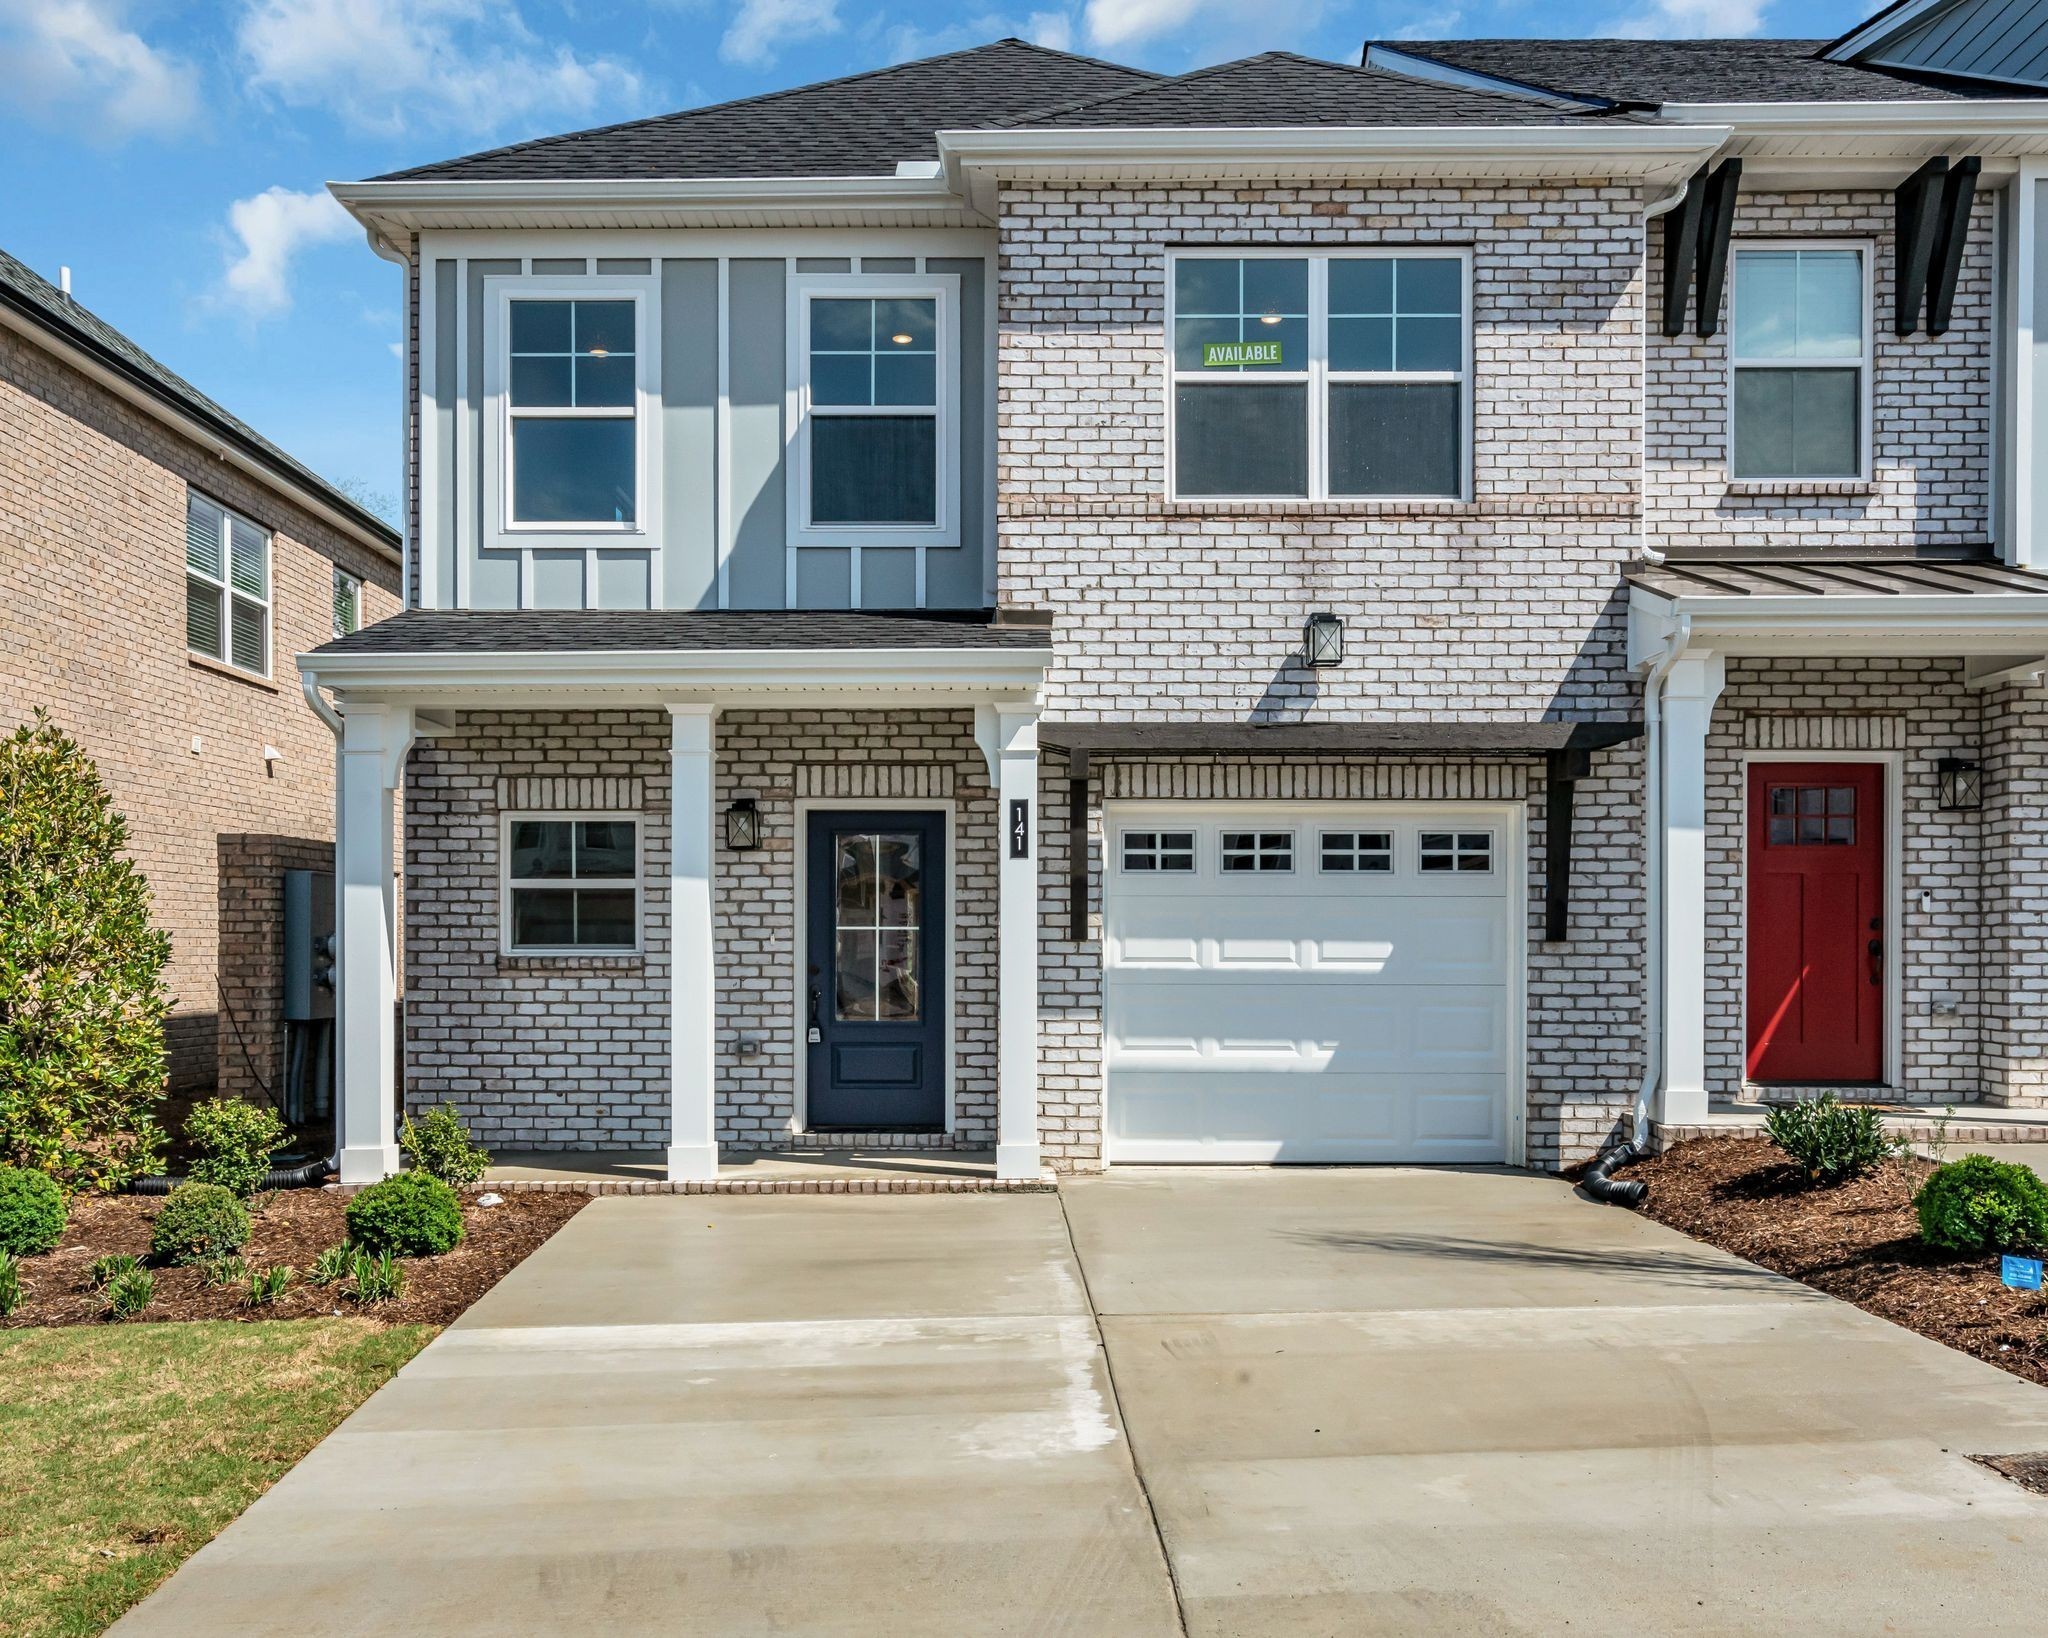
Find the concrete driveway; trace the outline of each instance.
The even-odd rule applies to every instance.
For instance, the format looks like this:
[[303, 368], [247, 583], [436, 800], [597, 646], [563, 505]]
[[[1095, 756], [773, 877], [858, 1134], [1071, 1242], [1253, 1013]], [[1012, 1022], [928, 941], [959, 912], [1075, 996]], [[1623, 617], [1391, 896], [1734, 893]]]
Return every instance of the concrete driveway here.
[[2037, 1632], [2048, 1579], [2048, 1504], [1964, 1459], [1967, 1453], [2048, 1450], [2048, 1393], [1538, 1177], [1499, 1171], [1122, 1172], [1048, 1196], [608, 1198], [586, 1210], [117, 1629], [121, 1634], [616, 1633], [1050, 1634], [1671, 1633]]

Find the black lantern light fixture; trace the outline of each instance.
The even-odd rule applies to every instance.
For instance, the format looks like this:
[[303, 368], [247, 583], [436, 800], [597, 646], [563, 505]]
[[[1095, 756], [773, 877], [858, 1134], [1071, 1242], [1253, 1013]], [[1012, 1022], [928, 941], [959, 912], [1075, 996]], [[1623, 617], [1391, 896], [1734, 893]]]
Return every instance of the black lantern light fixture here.
[[1339, 665], [1343, 658], [1343, 622], [1338, 615], [1328, 612], [1317, 612], [1309, 615], [1304, 625], [1304, 663], [1311, 668], [1324, 668]]
[[747, 851], [755, 849], [760, 845], [759, 811], [753, 798], [741, 798], [734, 801], [724, 813], [725, 836], [727, 847], [735, 851]]
[[1972, 811], [1982, 807], [1983, 793], [1982, 767], [1978, 762], [1958, 757], [1943, 757], [1937, 761], [1938, 805], [1942, 811]]

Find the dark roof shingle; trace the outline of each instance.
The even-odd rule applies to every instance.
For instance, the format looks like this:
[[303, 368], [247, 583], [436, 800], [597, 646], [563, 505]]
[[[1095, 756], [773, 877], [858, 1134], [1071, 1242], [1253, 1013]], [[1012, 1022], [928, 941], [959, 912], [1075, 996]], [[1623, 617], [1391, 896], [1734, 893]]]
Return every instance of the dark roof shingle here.
[[1831, 42], [1815, 39], [1487, 39], [1372, 41], [1366, 49], [1379, 48], [1557, 93], [1624, 103], [1735, 103], [1965, 100], [2026, 94], [2010, 88], [1935, 81], [1896, 71], [1830, 61], [1818, 55]]
[[1022, 113], [1154, 79], [1146, 72], [1006, 39], [988, 45], [807, 86], [565, 135], [552, 136], [387, 174], [374, 180], [663, 179], [892, 175], [899, 161], [936, 158], [938, 130], [989, 125]]
[[374, 654], [615, 653], [845, 649], [1049, 649], [1053, 638], [1048, 625], [993, 624], [987, 611], [858, 612], [817, 610], [623, 611], [543, 611], [411, 610], [396, 615], [313, 649], [312, 657]]
[[395, 554], [401, 541], [396, 530], [274, 444], [138, 346], [135, 342], [5, 251], [0, 251], [0, 303], [91, 357], [191, 419], [200, 422], [292, 486], [317, 496], [330, 508], [353, 517], [362, 528], [379, 536]]
[[1563, 125], [1604, 117], [1563, 101], [1539, 102], [1517, 95], [1465, 89], [1375, 69], [1314, 59], [1284, 52], [1270, 52], [1171, 78], [1122, 89], [1000, 122], [1019, 129]]

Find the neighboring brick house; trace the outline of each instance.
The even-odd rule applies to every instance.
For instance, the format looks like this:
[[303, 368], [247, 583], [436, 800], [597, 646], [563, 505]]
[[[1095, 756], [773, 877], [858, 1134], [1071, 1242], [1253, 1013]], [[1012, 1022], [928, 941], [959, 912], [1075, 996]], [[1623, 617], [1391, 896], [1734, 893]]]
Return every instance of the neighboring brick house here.
[[332, 867], [335, 739], [301, 694], [296, 654], [399, 608], [399, 535], [171, 372], [58, 288], [0, 252], [0, 732], [43, 708], [93, 756], [129, 826], [132, 852], [151, 882], [157, 922], [171, 934], [170, 1091], [185, 1098], [214, 1087], [243, 1096], [276, 1095], [283, 1063], [279, 1003], [282, 870]]
[[[1826, 1084], [1885, 1101], [2044, 1102], [2048, 599], [2047, 408], [2032, 313], [2048, 279], [2048, 97], [1869, 65], [1827, 42], [1403, 42], [1344, 67], [1277, 53], [1167, 78], [1008, 41], [818, 86], [470, 156], [335, 189], [408, 277], [415, 569], [407, 613], [302, 661], [344, 705], [345, 1178], [390, 1169], [393, 1045], [414, 1104], [455, 1099], [494, 1145], [666, 1151], [671, 1177], [711, 1178], [722, 1150], [834, 1144], [989, 1149], [1003, 1178], [1140, 1161], [1576, 1161], [1610, 1140]], [[404, 794], [404, 1040], [384, 1036], [400, 972], [386, 836]]]

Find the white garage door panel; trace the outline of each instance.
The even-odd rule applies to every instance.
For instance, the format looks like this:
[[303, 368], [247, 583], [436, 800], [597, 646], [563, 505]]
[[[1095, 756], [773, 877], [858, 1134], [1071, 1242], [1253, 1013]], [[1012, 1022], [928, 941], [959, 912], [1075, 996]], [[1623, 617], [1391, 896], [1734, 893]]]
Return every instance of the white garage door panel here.
[[1140, 983], [1153, 971], [1178, 983], [1186, 973], [1280, 971], [1330, 977], [1346, 985], [1365, 978], [1391, 984], [1501, 982], [1506, 956], [1506, 932], [1500, 896], [1433, 899], [1367, 896], [1352, 882], [1327, 880], [1324, 897], [1283, 901], [1194, 893], [1113, 904], [1107, 934], [1109, 961], [1120, 982]]
[[[1186, 804], [1112, 807], [1105, 926], [1108, 1151], [1112, 1162], [1498, 1162], [1508, 1157], [1517, 917], [1511, 849], [1519, 844], [1513, 810], [1364, 804]], [[1219, 868], [1223, 832], [1290, 833], [1293, 870], [1225, 873]], [[1121, 837], [1126, 831], [1192, 833], [1195, 870], [1122, 870]], [[1320, 869], [1321, 835], [1335, 829], [1391, 838], [1390, 868], [1347, 872]], [[1492, 837], [1490, 869], [1422, 871], [1422, 836], [1448, 831]]]

